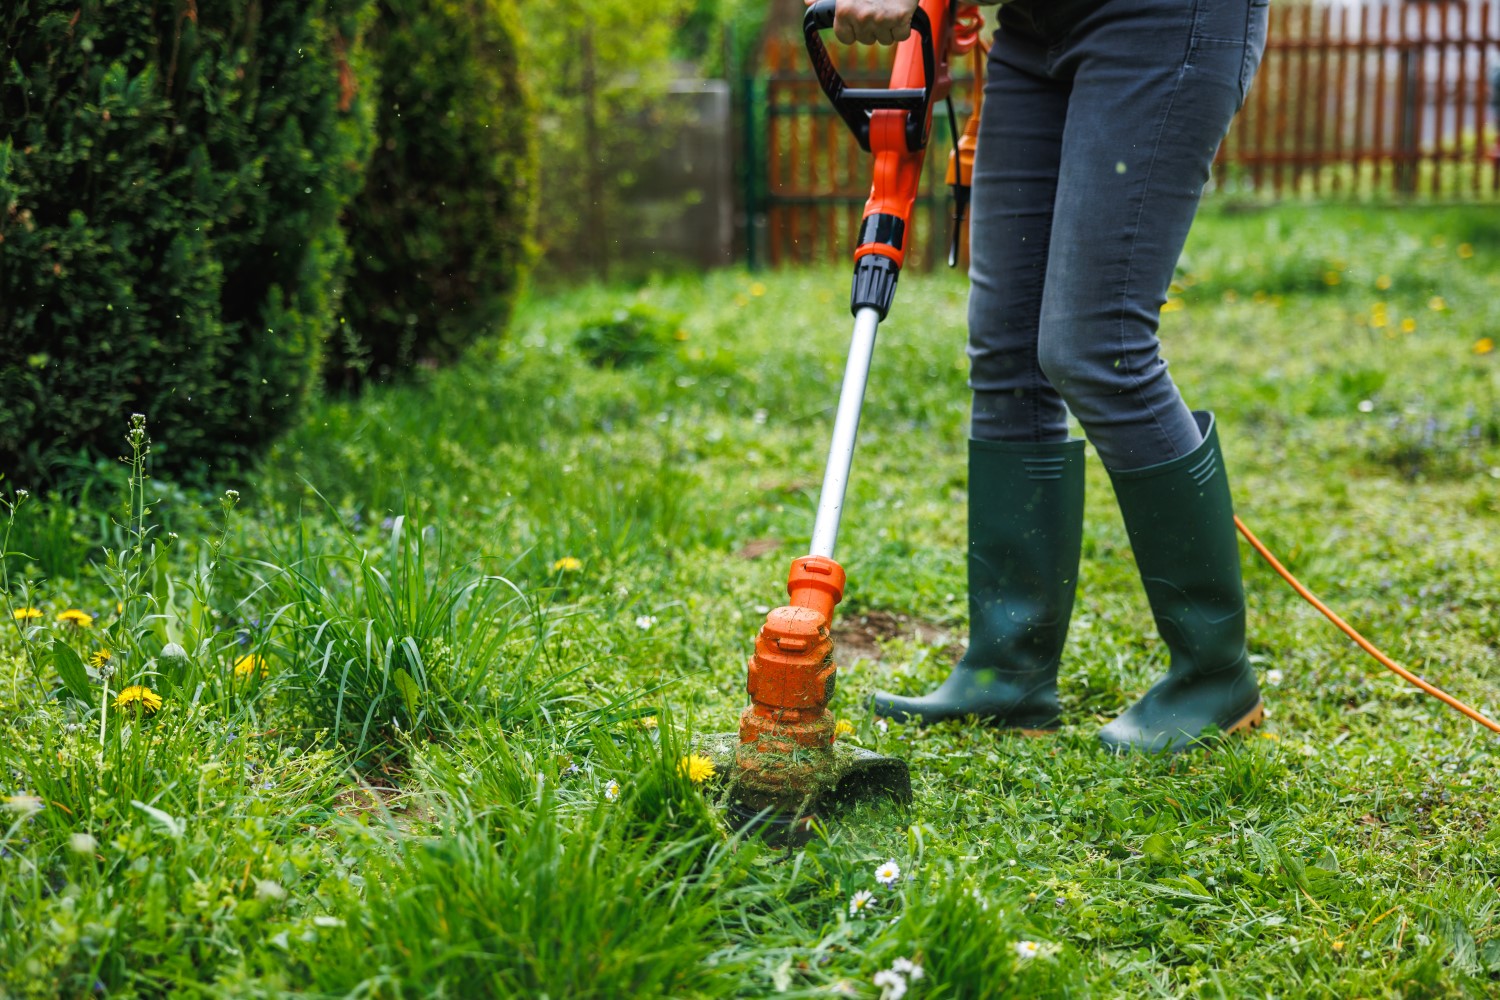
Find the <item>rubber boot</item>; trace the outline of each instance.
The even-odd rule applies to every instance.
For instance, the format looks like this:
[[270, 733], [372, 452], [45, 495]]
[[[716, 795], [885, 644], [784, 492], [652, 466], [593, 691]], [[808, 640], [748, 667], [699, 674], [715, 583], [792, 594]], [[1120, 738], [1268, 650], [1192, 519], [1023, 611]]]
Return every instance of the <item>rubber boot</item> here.
[[1057, 672], [1074, 602], [1081, 547], [1084, 488], [1084, 441], [1035, 444], [970, 440], [968, 569], [970, 640], [966, 653], [940, 688], [923, 697], [903, 697], [877, 691], [873, 704], [877, 714], [901, 721], [931, 722], [973, 716], [994, 725], [1036, 733], [1055, 729], [1059, 722]]
[[1193, 452], [1160, 465], [1110, 474], [1142, 580], [1160, 634], [1170, 653], [1169, 671], [1142, 698], [1100, 731], [1099, 739], [1113, 750], [1177, 751], [1198, 744], [1208, 726], [1224, 734], [1258, 725], [1263, 717], [1261, 697], [1245, 644], [1245, 609], [1239, 552], [1229, 487], [1212, 413], [1196, 412], [1194, 416], [1205, 439]]

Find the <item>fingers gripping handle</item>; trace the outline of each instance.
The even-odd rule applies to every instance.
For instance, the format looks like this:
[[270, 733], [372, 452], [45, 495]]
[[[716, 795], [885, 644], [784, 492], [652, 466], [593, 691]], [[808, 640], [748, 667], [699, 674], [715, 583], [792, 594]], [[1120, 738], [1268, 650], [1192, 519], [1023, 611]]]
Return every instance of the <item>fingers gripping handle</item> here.
[[822, 89], [864, 150], [870, 151], [870, 113], [879, 110], [903, 110], [908, 112], [905, 143], [912, 153], [924, 149], [927, 142], [936, 67], [935, 42], [931, 21], [921, 6], [913, 11], [912, 28], [920, 37], [924, 73], [923, 86], [919, 88], [852, 88], [847, 86], [830, 56], [820, 34], [822, 30], [833, 27], [837, 0], [820, 0], [807, 9], [804, 19], [804, 33], [807, 49]]

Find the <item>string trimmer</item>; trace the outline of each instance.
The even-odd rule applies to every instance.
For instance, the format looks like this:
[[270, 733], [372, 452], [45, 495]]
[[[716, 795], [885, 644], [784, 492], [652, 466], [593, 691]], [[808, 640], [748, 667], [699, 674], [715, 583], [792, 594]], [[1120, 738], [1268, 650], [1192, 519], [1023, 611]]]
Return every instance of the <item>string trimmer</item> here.
[[[947, 100], [951, 86], [949, 56], [974, 50], [982, 23], [974, 7], [959, 16], [950, 0], [923, 0], [913, 16], [911, 36], [897, 46], [888, 88], [847, 87], [825, 47], [819, 32], [834, 26], [835, 0], [821, 0], [807, 10], [804, 21], [805, 43], [822, 88], [863, 149], [873, 154], [874, 180], [858, 235], [850, 303], [854, 327], [808, 554], [793, 561], [787, 582], [788, 604], [770, 611], [759, 632], [749, 667], [748, 690], [753, 703], [742, 713], [739, 733], [707, 738], [705, 748], [732, 771], [732, 808], [742, 822], [757, 817], [781, 828], [803, 829], [819, 807], [872, 797], [910, 798], [910, 781], [906, 763], [838, 741], [834, 718], [827, 710], [837, 675], [830, 629], [846, 583], [845, 570], [833, 559], [877, 330], [891, 308], [898, 277], [911, 245], [913, 209], [923, 171], [934, 103]], [[949, 167], [956, 185], [967, 181], [967, 157]], [[967, 198], [959, 198], [959, 219]]]

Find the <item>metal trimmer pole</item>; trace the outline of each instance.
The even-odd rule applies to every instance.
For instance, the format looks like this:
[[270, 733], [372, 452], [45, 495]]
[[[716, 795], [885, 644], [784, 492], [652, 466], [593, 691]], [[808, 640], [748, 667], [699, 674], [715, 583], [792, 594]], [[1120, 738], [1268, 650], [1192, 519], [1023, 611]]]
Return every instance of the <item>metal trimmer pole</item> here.
[[858, 429], [880, 317], [879, 310], [866, 306], [857, 312], [828, 456], [810, 548], [810, 555], [832, 558], [834, 552], [855, 449]]
[[832, 558], [847, 488], [880, 314], [874, 307], [858, 309], [842, 386], [809, 555], [794, 560], [788, 579], [789, 603], [770, 612], [757, 637], [747, 685], [752, 704], [743, 711], [733, 759], [736, 789], [732, 810], [741, 822], [772, 811], [777, 817], [772, 823], [795, 838], [819, 801], [844, 802], [872, 796], [910, 800], [910, 782], [905, 763], [844, 744], [836, 744], [835, 720], [826, 709], [835, 689], [836, 674], [830, 630], [834, 608], [843, 597], [845, 571]]

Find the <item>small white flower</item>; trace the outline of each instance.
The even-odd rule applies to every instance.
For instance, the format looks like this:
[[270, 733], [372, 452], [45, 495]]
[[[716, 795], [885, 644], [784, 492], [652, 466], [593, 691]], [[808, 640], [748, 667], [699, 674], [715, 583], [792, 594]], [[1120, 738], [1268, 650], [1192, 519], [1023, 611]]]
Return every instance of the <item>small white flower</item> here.
[[875, 875], [876, 881], [882, 885], [889, 886], [893, 884], [900, 878], [901, 872], [898, 864], [893, 860], [889, 860], [877, 868]]
[[84, 855], [92, 854], [97, 848], [97, 840], [90, 834], [81, 832], [70, 835], [69, 846], [74, 852]]
[[259, 899], [275, 901], [284, 899], [287, 894], [286, 889], [279, 883], [273, 880], [265, 879], [258, 879], [256, 883], [256, 894]]
[[883, 718], [877, 718], [874, 724], [876, 729], [883, 734], [887, 733], [889, 726], [887, 720]]
[[873, 902], [874, 896], [872, 892], [868, 890], [860, 890], [851, 897], [849, 904], [849, 910], [851, 918], [857, 916]]
[[982, 912], [987, 912], [989, 908], [989, 901], [978, 888], [973, 888], [970, 892], [971, 897], [977, 902]]
[[901, 1000], [907, 991], [907, 982], [903, 976], [892, 970], [883, 970], [875, 974], [873, 981], [874, 985], [881, 988], [881, 1000]]
[[1267, 683], [1273, 686], [1278, 686], [1284, 681], [1284, 675], [1282, 671], [1278, 669], [1271, 669], [1266, 674]]
[[1040, 953], [1041, 947], [1037, 942], [1026, 940], [1016, 941], [1014, 948], [1018, 957], [1024, 960], [1028, 960]]
[[336, 928], [343, 927], [347, 924], [344, 919], [327, 915], [318, 915], [313, 917], [312, 922], [315, 926], [325, 928]]
[[656, 616], [642, 615], [635, 618], [635, 623], [636, 627], [643, 631], [648, 631], [657, 624], [658, 620]]
[[3, 802], [4, 807], [9, 811], [28, 815], [41, 811], [44, 807], [44, 802], [37, 796], [22, 794], [8, 797]]
[[619, 799], [621, 791], [618, 781], [611, 779], [606, 785], [604, 789], [604, 796], [607, 801], [614, 802]]
[[924, 970], [921, 966], [906, 958], [898, 958], [892, 964], [892, 971], [906, 975], [913, 982], [921, 980], [925, 974]]

